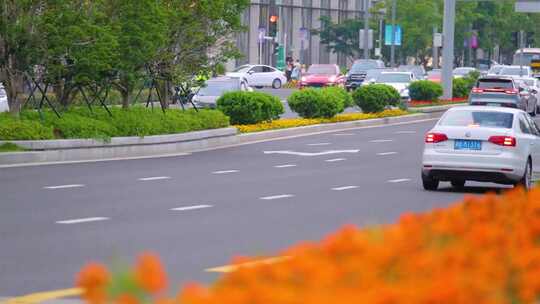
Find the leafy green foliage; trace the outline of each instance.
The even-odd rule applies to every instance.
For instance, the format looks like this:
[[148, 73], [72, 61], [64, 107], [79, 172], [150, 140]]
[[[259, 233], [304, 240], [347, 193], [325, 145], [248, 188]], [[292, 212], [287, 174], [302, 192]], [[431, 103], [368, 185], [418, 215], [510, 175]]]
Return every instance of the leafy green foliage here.
[[[391, 92], [387, 85], [381, 84], [370, 84], [372, 85], [363, 86], [354, 91], [353, 98], [357, 105], [361, 108], [363, 113], [378, 113], [383, 111], [386, 107], [392, 103], [395, 103], [395, 94]], [[399, 101], [399, 92], [397, 95]]]
[[470, 90], [469, 83], [470, 83], [467, 79], [463, 78], [458, 78], [453, 80], [453, 87], [452, 91], [453, 97], [458, 98], [464, 98], [468, 97]]
[[419, 81], [412, 82], [409, 88], [409, 93], [412, 100], [423, 101], [436, 101], [443, 93], [443, 89], [441, 84], [430, 81], [424, 80]]
[[269, 94], [257, 92], [248, 92], [238, 91], [226, 93], [217, 100], [217, 108], [222, 111], [225, 115], [229, 116], [232, 124], [254, 124], [265, 121], [269, 121], [280, 118], [278, 116], [284, 113], [284, 108], [280, 100], [276, 97]]
[[336, 53], [342, 54], [351, 59], [351, 60], [357, 58], [360, 54], [360, 49], [358, 48], [359, 42], [359, 31], [363, 25], [361, 21], [357, 19], [347, 19], [340, 23], [333, 23], [331, 18], [327, 16], [323, 16], [320, 18], [321, 24], [321, 28], [317, 30], [313, 30], [312, 34], [321, 36], [321, 44], [324, 44], [329, 51]]
[[5, 152], [17, 152], [26, 151], [26, 149], [17, 145], [13, 143], [8, 142], [6, 143], [0, 144], [0, 153]]
[[328, 88], [323, 88], [323, 91], [328, 94], [337, 96], [338, 98], [342, 100], [344, 107], [346, 108], [354, 106], [354, 102], [350, 93], [347, 92], [344, 88], [338, 87], [326, 87]]
[[161, 111], [153, 110], [138, 106], [128, 109], [112, 108], [113, 117], [109, 116], [104, 109], [95, 109], [93, 113], [85, 108], [73, 108], [64, 113], [63, 118], [57, 118], [51, 111], [44, 111], [43, 116], [43, 122], [40, 122], [39, 113], [32, 111], [21, 112], [21, 119], [15, 119], [3, 113], [0, 117], [0, 140], [21, 140], [26, 139], [31, 140], [61, 138], [90, 138], [106, 140], [111, 137], [128, 136], [145, 136], [178, 133], [226, 127], [229, 125], [229, 118], [219, 111], [213, 110], [201, 110], [197, 112], [193, 110], [184, 111], [168, 109], [164, 115]]
[[49, 126], [45, 126], [37, 121], [23, 120], [14, 118], [4, 113], [0, 115], [0, 140], [29, 140], [50, 139], [54, 138], [53, 128]]
[[[322, 89], [308, 88], [293, 93], [289, 96], [288, 101], [290, 108], [304, 118], [330, 118], [344, 111], [345, 107], [345, 102], [350, 102], [336, 88], [326, 88]], [[349, 95], [346, 91], [345, 94]]]

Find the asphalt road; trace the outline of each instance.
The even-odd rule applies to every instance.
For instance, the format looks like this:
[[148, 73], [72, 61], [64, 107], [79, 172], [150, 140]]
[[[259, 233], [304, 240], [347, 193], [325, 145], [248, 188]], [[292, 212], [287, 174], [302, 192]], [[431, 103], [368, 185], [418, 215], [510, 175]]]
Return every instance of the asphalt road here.
[[[393, 222], [404, 212], [417, 212], [445, 206], [462, 198], [464, 193], [455, 191], [445, 182], [439, 192], [427, 192], [422, 189], [419, 175], [424, 133], [433, 125], [434, 120], [419, 123], [361, 129], [280, 140], [196, 153], [182, 157], [0, 169], [0, 296], [14, 296], [32, 292], [72, 287], [75, 273], [88, 261], [111, 262], [121, 260], [131, 262], [138, 252], [153, 250], [161, 255], [175, 284], [194, 280], [210, 282], [216, 278], [216, 274], [204, 272], [208, 268], [227, 264], [235, 255], [277, 255], [281, 249], [303, 240], [317, 240], [346, 224], [367, 225]], [[465, 193], [482, 193], [499, 187], [491, 184], [474, 184], [465, 189]]]

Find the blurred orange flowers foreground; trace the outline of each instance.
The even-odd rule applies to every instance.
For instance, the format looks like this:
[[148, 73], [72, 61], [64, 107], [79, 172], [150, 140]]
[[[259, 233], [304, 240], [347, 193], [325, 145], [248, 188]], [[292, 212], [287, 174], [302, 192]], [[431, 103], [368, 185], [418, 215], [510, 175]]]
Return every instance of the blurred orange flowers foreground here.
[[404, 214], [396, 224], [363, 229], [346, 227], [318, 243], [300, 244], [280, 254], [293, 257], [277, 264], [242, 268], [226, 275], [209, 287], [194, 285], [185, 287], [176, 297], [168, 298], [160, 293], [164, 291], [167, 281], [159, 260], [154, 255], [146, 254], [139, 258], [132, 275], [127, 289], [118, 288], [117, 278], [111, 277], [105, 267], [94, 264], [87, 265], [79, 275], [77, 284], [85, 290], [84, 299], [91, 303], [113, 302], [118, 303], [244, 304], [363, 303], [476, 303], [538, 303], [540, 299], [540, 190], [536, 189], [528, 193], [518, 190], [499, 196], [468, 197], [463, 202], [450, 207], [422, 214]]

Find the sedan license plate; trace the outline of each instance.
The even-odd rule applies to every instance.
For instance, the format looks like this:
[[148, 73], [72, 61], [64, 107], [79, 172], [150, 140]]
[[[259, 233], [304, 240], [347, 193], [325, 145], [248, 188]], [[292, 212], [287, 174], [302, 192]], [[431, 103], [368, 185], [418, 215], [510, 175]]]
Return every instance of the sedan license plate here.
[[454, 145], [454, 149], [457, 150], [480, 150], [482, 149], [482, 145], [481, 141], [477, 140], [455, 140]]

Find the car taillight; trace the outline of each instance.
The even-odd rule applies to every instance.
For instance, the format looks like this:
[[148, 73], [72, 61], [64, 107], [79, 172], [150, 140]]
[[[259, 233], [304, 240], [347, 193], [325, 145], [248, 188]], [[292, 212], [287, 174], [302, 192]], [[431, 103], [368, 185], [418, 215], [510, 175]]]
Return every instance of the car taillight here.
[[474, 93], [483, 93], [484, 91], [483, 89], [479, 88], [473, 88], [472, 91]]
[[507, 90], [503, 91], [507, 94], [512, 95], [517, 95], [518, 93], [518, 91], [514, 89], [510, 89], [512, 90]]
[[511, 147], [515, 147], [516, 145], [516, 140], [514, 137], [508, 136], [491, 136], [488, 141], [494, 144], [502, 146]]
[[446, 135], [442, 133], [427, 133], [425, 137], [425, 143], [437, 143], [447, 141], [448, 139], [447, 135]]

